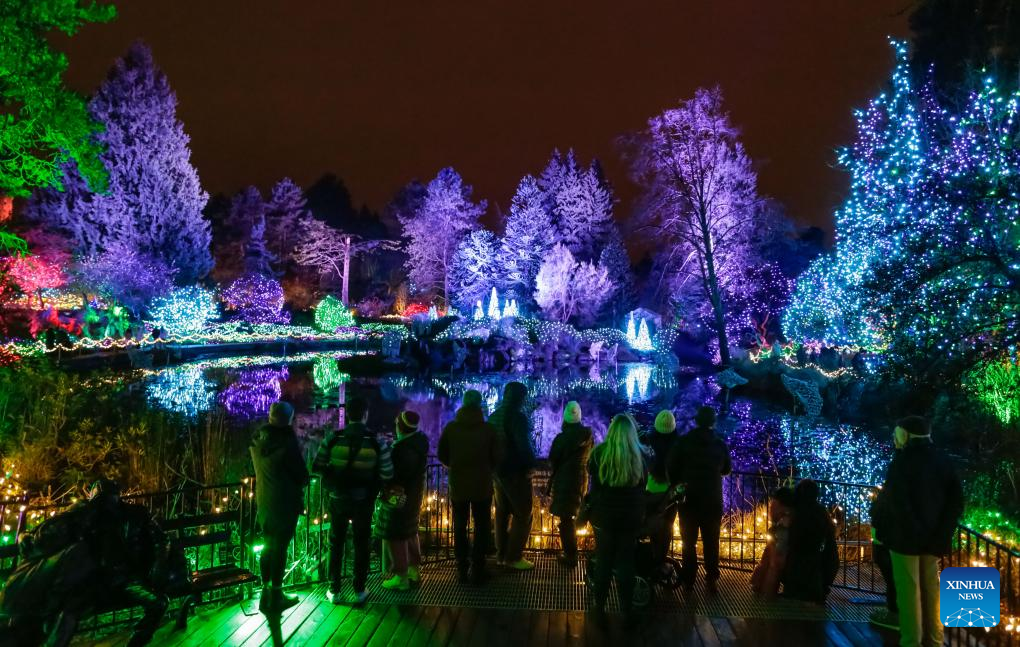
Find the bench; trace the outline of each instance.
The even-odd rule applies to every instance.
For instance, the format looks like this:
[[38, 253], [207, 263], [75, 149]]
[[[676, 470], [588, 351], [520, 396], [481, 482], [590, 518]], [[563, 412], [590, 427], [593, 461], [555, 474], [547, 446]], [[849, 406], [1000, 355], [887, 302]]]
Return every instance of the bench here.
[[[182, 516], [161, 522], [161, 528], [167, 533], [173, 551], [195, 549], [195, 569], [190, 571], [190, 581], [184, 586], [167, 592], [171, 598], [185, 598], [176, 614], [176, 628], [181, 629], [185, 628], [193, 607], [201, 602], [203, 594], [218, 590], [253, 584], [258, 578], [252, 571], [236, 562], [243, 562], [243, 558], [236, 560], [229, 559], [222, 564], [218, 554], [225, 544], [228, 550], [234, 547], [233, 532], [243, 533], [241, 514], [239, 510]], [[203, 566], [202, 551], [207, 548], [208, 552]], [[241, 541], [238, 546], [243, 550], [246, 542]]]

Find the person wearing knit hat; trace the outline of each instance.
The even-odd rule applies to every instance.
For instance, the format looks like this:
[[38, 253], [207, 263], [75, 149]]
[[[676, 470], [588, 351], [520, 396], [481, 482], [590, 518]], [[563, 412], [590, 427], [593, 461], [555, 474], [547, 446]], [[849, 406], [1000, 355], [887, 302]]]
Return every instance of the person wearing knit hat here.
[[649, 470], [646, 486], [649, 497], [655, 499], [660, 503], [659, 508], [664, 510], [664, 516], [658, 532], [652, 536], [652, 554], [657, 565], [665, 564], [673, 538], [673, 529], [677, 512], [676, 507], [665, 504], [670, 484], [666, 468], [668, 455], [680, 437], [676, 432], [676, 420], [672, 411], [667, 409], [659, 412], [654, 421], [654, 432], [641, 435], [641, 440], [649, 457]]
[[594, 443], [591, 429], [582, 424], [582, 412], [578, 401], [569, 401], [564, 408], [561, 432], [554, 438], [549, 454], [552, 473], [549, 483], [552, 495], [550, 513], [559, 518], [559, 533], [563, 550], [559, 562], [569, 569], [577, 566], [576, 519], [588, 481], [587, 470], [588, 459]]
[[685, 498], [679, 510], [683, 551], [682, 581], [685, 589], [691, 590], [697, 577], [698, 558], [696, 550], [699, 532], [701, 536], [706, 582], [709, 594], [714, 594], [719, 576], [719, 537], [723, 510], [722, 477], [730, 473], [732, 468], [729, 447], [715, 433], [716, 413], [712, 407], [702, 406], [694, 416], [695, 428], [678, 439], [668, 456], [666, 466], [671, 485], [684, 484]]
[[375, 526], [375, 533], [384, 541], [391, 564], [392, 577], [382, 582], [382, 587], [391, 590], [408, 590], [412, 584], [420, 583], [419, 567], [421, 558], [418, 532], [419, 526], [419, 515], [424, 495], [429, 444], [427, 436], [419, 431], [420, 415], [414, 411], [404, 410], [395, 419], [397, 438], [391, 449], [394, 476], [381, 497], [382, 501]]
[[[492, 522], [493, 481], [495, 472], [502, 458], [503, 447], [494, 426], [486, 422], [482, 394], [475, 390], [467, 390], [463, 397], [463, 404], [443, 430], [438, 444], [437, 457], [448, 469], [449, 496], [452, 508], [455, 557], [461, 584], [483, 585], [486, 580], [486, 555]], [[469, 521], [474, 518], [474, 542], [469, 533]]]

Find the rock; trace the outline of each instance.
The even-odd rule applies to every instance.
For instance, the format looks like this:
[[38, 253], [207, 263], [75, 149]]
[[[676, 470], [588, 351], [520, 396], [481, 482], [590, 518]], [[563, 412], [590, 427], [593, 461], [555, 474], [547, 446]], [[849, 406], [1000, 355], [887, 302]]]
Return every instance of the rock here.
[[812, 383], [796, 379], [784, 374], [780, 377], [784, 386], [804, 408], [806, 413], [812, 416], [816, 416], [821, 413], [823, 402], [817, 386]]
[[738, 386], [746, 385], [749, 381], [730, 368], [728, 368], [714, 376], [716, 383], [721, 387], [727, 389], [731, 389]]

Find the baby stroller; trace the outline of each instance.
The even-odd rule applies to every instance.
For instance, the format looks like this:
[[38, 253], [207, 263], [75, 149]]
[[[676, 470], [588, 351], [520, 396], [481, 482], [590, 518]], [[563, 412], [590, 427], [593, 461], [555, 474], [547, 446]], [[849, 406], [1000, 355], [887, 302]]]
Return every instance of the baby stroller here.
[[[657, 557], [656, 542], [664, 531], [668, 511], [675, 510], [683, 498], [682, 489], [672, 489], [666, 493], [646, 493], [646, 509], [645, 522], [639, 535], [635, 561], [636, 580], [633, 597], [633, 605], [635, 609], [647, 607], [653, 602], [657, 589], [676, 590], [681, 584], [681, 566], [679, 561], [667, 555], [663, 562]], [[594, 555], [587, 560], [586, 573], [586, 584], [590, 591], [594, 581], [596, 559]]]

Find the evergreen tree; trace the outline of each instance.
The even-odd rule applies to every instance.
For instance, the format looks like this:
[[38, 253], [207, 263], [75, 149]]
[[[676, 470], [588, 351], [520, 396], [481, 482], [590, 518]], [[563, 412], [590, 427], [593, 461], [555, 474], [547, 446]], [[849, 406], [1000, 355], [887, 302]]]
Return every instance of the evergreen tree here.
[[511, 207], [505, 223], [505, 231], [500, 243], [498, 267], [505, 289], [509, 290], [515, 298], [525, 301], [531, 301], [536, 277], [543, 258], [554, 242], [551, 235], [552, 223], [549, 211], [544, 206], [543, 193], [534, 177], [526, 175], [520, 182], [511, 203]]
[[278, 269], [282, 273], [292, 261], [293, 251], [299, 239], [301, 220], [308, 215], [305, 198], [300, 188], [289, 178], [283, 178], [273, 187], [265, 215], [267, 236], [269, 240], [268, 248], [278, 262]]
[[397, 214], [405, 238], [406, 265], [413, 290], [419, 293], [441, 295], [445, 301], [450, 296], [449, 282], [450, 272], [455, 251], [462, 238], [477, 225], [478, 218], [485, 212], [487, 204], [484, 200], [477, 203], [471, 202], [472, 189], [451, 166], [444, 169], [428, 184], [424, 196], [412, 211]]
[[556, 215], [558, 224], [559, 240], [565, 244], [577, 258], [590, 261], [597, 259], [601, 250], [608, 241], [615, 228], [612, 212], [612, 193], [602, 179], [597, 162], [593, 162], [591, 167], [586, 171], [577, 173], [565, 181], [557, 195]]
[[607, 298], [605, 311], [614, 326], [618, 325], [624, 313], [630, 310], [634, 303], [634, 282], [629, 257], [622, 238], [614, 227], [614, 231], [610, 233], [611, 238], [602, 249], [598, 265], [606, 271], [609, 278], [613, 284], [613, 289]]
[[227, 245], [234, 248], [234, 258], [241, 260], [240, 266], [236, 268], [242, 274], [256, 274], [269, 277], [272, 273], [272, 263], [276, 260], [268, 250], [266, 238], [266, 218], [267, 206], [259, 190], [253, 186], [249, 186], [235, 195], [231, 203], [228, 219], [229, 232], [233, 240], [233, 245]]
[[154, 64], [150, 50], [137, 42], [115, 66], [89, 105], [90, 113], [105, 129], [96, 139], [106, 148], [101, 158], [109, 174], [108, 193], [91, 193], [82, 181], [69, 181], [66, 195], [59, 195], [51, 190], [36, 194], [30, 216], [51, 225], [72, 240], [78, 256], [95, 256], [115, 246], [135, 251], [176, 269], [176, 280], [182, 284], [189, 284], [207, 275], [212, 266], [209, 222], [201, 215], [208, 196], [201, 188], [197, 173], [190, 162], [189, 140], [176, 116], [176, 98], [165, 76]]
[[454, 305], [463, 312], [468, 312], [477, 301], [486, 297], [497, 284], [498, 271], [497, 264], [497, 256], [498, 242], [494, 234], [485, 229], [476, 229], [464, 237], [457, 247], [454, 257], [449, 284]]

